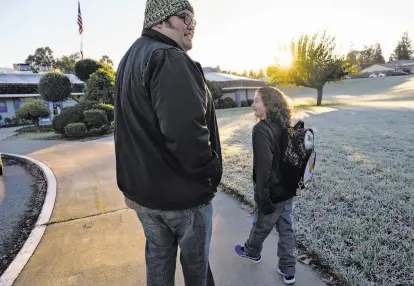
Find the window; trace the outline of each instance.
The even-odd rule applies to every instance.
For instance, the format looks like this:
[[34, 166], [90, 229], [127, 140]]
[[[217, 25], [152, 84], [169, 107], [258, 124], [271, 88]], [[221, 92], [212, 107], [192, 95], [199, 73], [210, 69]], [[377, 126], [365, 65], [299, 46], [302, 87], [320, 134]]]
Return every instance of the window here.
[[0, 113], [7, 113], [7, 103], [4, 101], [0, 101]]

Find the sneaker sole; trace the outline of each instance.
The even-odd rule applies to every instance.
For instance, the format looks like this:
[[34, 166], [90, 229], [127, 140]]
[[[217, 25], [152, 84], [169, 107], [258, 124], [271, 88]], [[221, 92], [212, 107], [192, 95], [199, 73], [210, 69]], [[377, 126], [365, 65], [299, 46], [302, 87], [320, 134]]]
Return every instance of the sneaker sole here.
[[244, 256], [241, 256], [239, 255], [240, 258], [247, 260], [255, 264], [257, 264], [261, 262], [262, 260], [262, 258], [261, 258], [258, 260], [253, 260], [248, 257]]
[[295, 283], [296, 281], [295, 279], [291, 280], [287, 281], [289, 280], [286, 280], [284, 276], [285, 274], [281, 272], [282, 271], [278, 268], [277, 267], [277, 271], [282, 277], [283, 275], [283, 279], [286, 284], [290, 285]]

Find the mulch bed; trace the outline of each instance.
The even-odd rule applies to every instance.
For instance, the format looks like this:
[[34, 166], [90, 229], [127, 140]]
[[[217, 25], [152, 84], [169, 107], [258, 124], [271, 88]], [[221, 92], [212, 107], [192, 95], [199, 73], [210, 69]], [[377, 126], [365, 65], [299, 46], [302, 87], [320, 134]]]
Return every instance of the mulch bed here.
[[29, 236], [35, 225], [41, 212], [47, 191], [47, 181], [45, 175], [41, 169], [41, 168], [34, 164], [23, 159], [2, 155], [3, 162], [4, 166], [17, 165], [21, 166], [27, 170], [34, 178], [30, 187], [32, 191], [30, 202], [27, 206], [27, 209], [25, 213], [21, 218], [16, 228], [12, 233], [9, 239], [4, 244], [5, 251], [0, 254], [0, 275], [2, 275], [14, 259], [19, 252]]

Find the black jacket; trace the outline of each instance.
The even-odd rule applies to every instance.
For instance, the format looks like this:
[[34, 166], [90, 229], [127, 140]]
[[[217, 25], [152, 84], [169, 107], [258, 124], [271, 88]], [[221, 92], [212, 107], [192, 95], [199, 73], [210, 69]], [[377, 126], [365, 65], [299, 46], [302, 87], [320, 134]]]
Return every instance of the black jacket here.
[[221, 148], [214, 107], [211, 95], [207, 87], [201, 66], [193, 61], [176, 43], [164, 35], [149, 29], [144, 29], [142, 36], [131, 47], [120, 62], [117, 72], [116, 81], [115, 114], [115, 143], [117, 182], [120, 189], [128, 199], [148, 208], [168, 210], [189, 208], [206, 203], [212, 199], [222, 176]]
[[282, 152], [286, 148], [287, 140], [287, 134], [278, 124], [265, 122], [263, 119], [254, 126], [252, 135], [253, 155], [253, 180], [255, 184], [254, 197], [259, 209], [261, 208], [265, 213], [271, 213], [273, 206], [273, 204], [285, 201], [295, 196], [295, 190], [288, 190], [283, 184], [283, 179], [280, 171], [279, 164]]

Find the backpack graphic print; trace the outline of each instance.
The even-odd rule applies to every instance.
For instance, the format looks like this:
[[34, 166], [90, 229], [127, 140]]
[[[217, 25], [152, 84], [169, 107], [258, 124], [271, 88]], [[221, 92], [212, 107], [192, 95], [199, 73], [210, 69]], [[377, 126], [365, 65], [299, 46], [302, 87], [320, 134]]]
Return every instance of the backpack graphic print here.
[[299, 191], [307, 187], [311, 182], [313, 178], [313, 173], [316, 161], [316, 153], [314, 149], [314, 133], [312, 129], [304, 127], [304, 122], [299, 120], [294, 127], [289, 128], [287, 144], [285, 151], [281, 159], [281, 172], [283, 176], [284, 185], [290, 189]]

